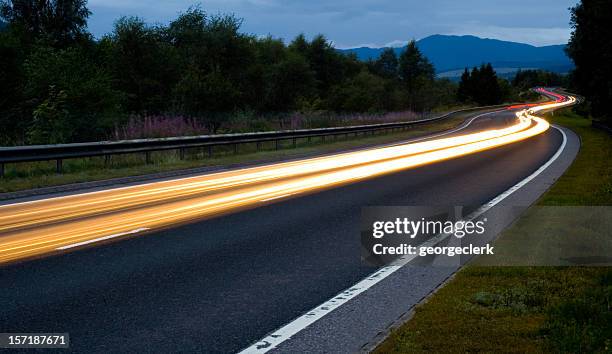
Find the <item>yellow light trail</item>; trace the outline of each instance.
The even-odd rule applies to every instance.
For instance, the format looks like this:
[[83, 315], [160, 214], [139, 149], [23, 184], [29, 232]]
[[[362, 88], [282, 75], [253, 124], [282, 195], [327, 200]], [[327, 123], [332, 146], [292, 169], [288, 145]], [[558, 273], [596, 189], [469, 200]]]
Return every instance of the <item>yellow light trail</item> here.
[[433, 140], [358, 151], [302, 160], [166, 181], [22, 203], [0, 206], [0, 264], [49, 253], [113, 237], [124, 237], [142, 230], [157, 230], [177, 224], [257, 206], [275, 199], [280, 200], [289, 196], [308, 193], [465, 155], [520, 141], [542, 133], [550, 127], [544, 119], [532, 116], [537, 112], [573, 104], [576, 100], [569, 96], [567, 101], [544, 104], [517, 113], [517, 123], [509, 127]]

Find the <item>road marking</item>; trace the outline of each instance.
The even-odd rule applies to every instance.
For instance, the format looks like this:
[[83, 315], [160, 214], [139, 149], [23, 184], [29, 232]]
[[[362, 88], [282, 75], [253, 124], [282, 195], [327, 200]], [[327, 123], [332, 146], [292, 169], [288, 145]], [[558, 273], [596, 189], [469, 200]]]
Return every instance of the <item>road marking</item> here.
[[486, 209], [475, 216], [477, 217], [492, 207], [496, 205], [510, 195], [528, 183], [540, 174], [554, 162], [562, 153], [567, 143], [567, 136], [563, 130], [559, 127], [553, 124], [552, 127], [558, 130], [562, 135], [563, 139], [561, 145], [554, 155], [543, 165], [537, 170], [529, 176], [524, 179], [515, 185], [492, 200], [473, 213], [474, 214], [478, 213], [481, 209], [486, 207]]
[[110, 235], [94, 239], [59, 247], [55, 249], [57, 250], [64, 250], [89, 244], [105, 240], [136, 233], [144, 231], [149, 230], [149, 228], [139, 228], [137, 229], [121, 233]]
[[260, 202], [264, 202], [278, 199], [286, 197], [293, 195], [294, 194], [288, 193], [290, 194], [285, 194], [278, 196], [268, 198], [260, 200]]
[[[265, 353], [273, 349], [304, 329], [365, 291], [397, 271], [417, 256], [406, 256], [399, 259], [394, 264], [387, 266], [381, 268], [349, 288], [345, 290], [282, 327], [272, 332], [268, 335], [250, 346], [242, 350], [239, 354], [256, 353]], [[563, 152], [567, 144], [567, 137], [564, 131], [555, 125], [551, 126], [561, 132], [563, 139], [562, 144], [556, 152], [549, 160], [530, 175], [482, 206], [467, 217], [466, 219], [470, 220], [478, 217], [502, 201], [538, 176], [553, 163], [554, 163]], [[431, 243], [436, 244], [447, 238], [451, 234], [441, 234], [423, 244], [424, 245]]]
[[456, 128], [442, 132], [437, 134], [429, 135], [419, 138], [412, 139], [396, 143], [392, 143], [387, 145], [383, 145], [379, 147], [386, 147], [403, 145], [430, 139], [451, 134], [468, 128], [471, 123], [475, 120], [480, 118], [492, 114], [507, 111], [504, 109], [498, 110], [490, 112], [486, 112], [471, 118], [467, 122], [460, 126]]

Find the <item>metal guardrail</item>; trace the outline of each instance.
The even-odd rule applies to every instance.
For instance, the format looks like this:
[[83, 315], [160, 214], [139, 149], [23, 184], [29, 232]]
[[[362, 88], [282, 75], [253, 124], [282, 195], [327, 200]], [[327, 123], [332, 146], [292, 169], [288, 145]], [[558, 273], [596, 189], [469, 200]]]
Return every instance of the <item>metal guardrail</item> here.
[[235, 153], [239, 144], [256, 143], [258, 151], [262, 142], [275, 141], [275, 148], [279, 150], [279, 142], [285, 140], [292, 140], [295, 148], [297, 139], [321, 137], [344, 135], [373, 133], [379, 131], [392, 131], [405, 129], [412, 126], [444, 119], [458, 113], [506, 107], [509, 105], [496, 105], [470, 108], [453, 111], [437, 117], [414, 121], [327, 128], [231, 134], [210, 135], [148, 139], [63, 144], [51, 145], [39, 145], [8, 147], [0, 147], [0, 177], [4, 177], [5, 165], [9, 163], [19, 163], [39, 161], [56, 161], [56, 173], [62, 173], [62, 163], [64, 159], [104, 156], [108, 159], [112, 155], [136, 153], [146, 153], [146, 164], [151, 162], [150, 153], [154, 151], [173, 150], [179, 150], [179, 156], [183, 160], [187, 148], [207, 148], [209, 157], [213, 155], [213, 147], [233, 145]]

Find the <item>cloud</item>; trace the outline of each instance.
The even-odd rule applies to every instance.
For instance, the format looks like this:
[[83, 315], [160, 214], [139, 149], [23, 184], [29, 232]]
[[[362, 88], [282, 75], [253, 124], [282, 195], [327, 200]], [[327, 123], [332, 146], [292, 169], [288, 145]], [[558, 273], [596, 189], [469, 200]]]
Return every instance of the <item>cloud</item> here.
[[400, 40], [394, 40], [385, 44], [384, 43], [384, 47], [388, 47], [399, 48], [406, 46], [409, 42], [410, 41]]
[[[353, 47], [363, 44], [378, 46], [393, 46], [402, 44], [413, 38], [418, 39], [434, 34], [471, 34], [486, 37], [513, 40], [539, 45], [566, 42], [569, 31], [569, 13], [567, 9], [578, 0], [517, 0], [502, 2], [486, 0], [430, 0], [424, 1], [410, 0], [406, 1], [388, 0], [208, 0], [202, 2], [202, 8], [210, 13], [231, 12], [244, 19], [243, 31], [257, 35], [271, 35], [289, 40], [301, 33], [311, 36], [322, 32], [340, 47]], [[167, 0], [163, 1], [143, 0], [90, 0], [89, 5], [93, 12], [90, 23], [93, 33], [98, 36], [112, 30], [113, 21], [121, 15], [136, 15], [152, 23], [166, 23], [199, 0]]]
[[503, 27], [491, 26], [481, 27], [468, 26], [456, 28], [456, 30], [446, 34], [465, 35], [473, 35], [485, 38], [491, 38], [531, 44], [538, 46], [561, 44], [567, 43], [571, 35], [571, 31], [569, 27], [565, 28], [548, 28], [526, 27]]

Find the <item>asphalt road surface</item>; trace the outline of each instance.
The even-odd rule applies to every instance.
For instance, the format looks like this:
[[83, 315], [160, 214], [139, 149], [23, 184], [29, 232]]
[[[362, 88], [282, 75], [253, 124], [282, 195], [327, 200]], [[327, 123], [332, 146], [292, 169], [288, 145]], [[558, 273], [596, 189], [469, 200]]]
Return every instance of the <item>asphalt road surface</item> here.
[[[237, 352], [375, 271], [360, 262], [359, 222], [362, 206], [427, 205], [481, 205], [512, 186], [546, 162], [560, 146], [563, 136], [556, 130], [550, 129], [545, 133], [523, 141], [483, 152], [416, 168], [239, 212], [69, 253], [3, 266], [0, 271], [3, 287], [0, 293], [0, 332], [66, 332], [70, 334], [70, 350], [78, 352], [172, 352], [176, 351]], [[505, 111], [476, 120], [468, 129], [473, 130], [504, 126], [514, 121], [514, 113]]]

